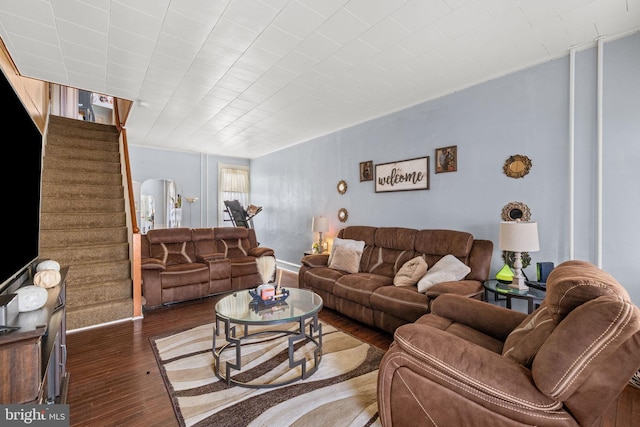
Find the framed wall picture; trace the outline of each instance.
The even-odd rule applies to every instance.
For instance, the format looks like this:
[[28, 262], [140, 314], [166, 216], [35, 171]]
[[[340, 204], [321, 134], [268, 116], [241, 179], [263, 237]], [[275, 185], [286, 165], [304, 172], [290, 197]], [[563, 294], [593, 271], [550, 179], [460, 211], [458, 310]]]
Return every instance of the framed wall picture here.
[[437, 148], [435, 151], [436, 164], [436, 168], [435, 173], [452, 172], [457, 171], [457, 146], [449, 146], [447, 147]]
[[375, 193], [384, 192], [419, 190], [429, 190], [429, 156], [418, 158], [375, 165]]
[[371, 161], [360, 162], [360, 182], [367, 181], [372, 181], [373, 179], [373, 162]]

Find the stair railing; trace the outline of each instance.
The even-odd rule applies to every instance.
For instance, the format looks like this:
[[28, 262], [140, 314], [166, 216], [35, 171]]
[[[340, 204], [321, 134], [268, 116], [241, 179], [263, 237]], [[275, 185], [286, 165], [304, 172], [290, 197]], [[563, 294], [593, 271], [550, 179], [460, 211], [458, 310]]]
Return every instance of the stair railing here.
[[[121, 137], [124, 159], [125, 178], [128, 195], [132, 235], [131, 246], [132, 254], [131, 258], [132, 264], [132, 268], [131, 272], [133, 285], [133, 313], [134, 317], [142, 317], [142, 289], [141, 285], [142, 281], [141, 272], [141, 236], [137, 221], [137, 217], [135, 205], [135, 197], [131, 175], [129, 154], [125, 124], [131, 107], [131, 102], [117, 99], [114, 99], [114, 114], [117, 128]], [[120, 110], [121, 105], [123, 108], [122, 114]]]

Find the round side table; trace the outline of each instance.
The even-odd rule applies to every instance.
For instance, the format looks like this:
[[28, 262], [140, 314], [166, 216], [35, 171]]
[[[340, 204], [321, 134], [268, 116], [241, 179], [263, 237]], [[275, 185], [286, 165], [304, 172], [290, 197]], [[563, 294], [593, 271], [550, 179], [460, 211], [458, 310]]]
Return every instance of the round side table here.
[[489, 293], [493, 293], [497, 300], [500, 295], [506, 298], [506, 308], [511, 309], [512, 307], [512, 298], [527, 300], [528, 308], [528, 313], [532, 313], [540, 304], [547, 294], [544, 290], [531, 287], [526, 290], [509, 287], [509, 284], [502, 283], [495, 279], [485, 281], [483, 284], [485, 291], [485, 300], [488, 300]]

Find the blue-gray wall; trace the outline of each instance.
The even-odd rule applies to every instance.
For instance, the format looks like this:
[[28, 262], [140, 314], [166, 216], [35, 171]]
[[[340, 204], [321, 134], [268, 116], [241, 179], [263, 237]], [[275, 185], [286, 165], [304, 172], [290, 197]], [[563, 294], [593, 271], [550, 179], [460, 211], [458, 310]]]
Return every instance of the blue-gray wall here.
[[[569, 150], [569, 60], [567, 56], [383, 117], [267, 155], [251, 161], [252, 202], [264, 209], [253, 221], [261, 244], [275, 249], [280, 265], [295, 270], [304, 251], [312, 245], [311, 218], [320, 214], [329, 217], [331, 230], [324, 236], [331, 238], [345, 225], [399, 226], [417, 228], [445, 228], [470, 231], [477, 238], [494, 240], [493, 274], [503, 265], [497, 243], [502, 206], [515, 201], [525, 203], [539, 225], [541, 250], [531, 254], [533, 266], [524, 270], [529, 277], [535, 277], [534, 263], [547, 260], [557, 264], [569, 258], [570, 195]], [[640, 202], [634, 173], [640, 161], [640, 34], [604, 43], [604, 47], [602, 265], [628, 289], [634, 302], [640, 305], [640, 284], [634, 258], [640, 246], [640, 230], [631, 215], [640, 211]], [[595, 48], [576, 52], [575, 174], [575, 241], [574, 258], [597, 262], [597, 54]], [[218, 159], [213, 156], [187, 155], [133, 147], [131, 157], [134, 180], [160, 177], [176, 180], [185, 195], [200, 190], [215, 199], [218, 161], [242, 164], [240, 159]], [[375, 194], [373, 181], [359, 182], [359, 162], [371, 160], [376, 164], [430, 156], [430, 190]], [[458, 172], [435, 174], [435, 149], [452, 145], [458, 146]], [[507, 178], [502, 169], [505, 159], [514, 154], [527, 155], [534, 163], [530, 173], [522, 179]], [[336, 214], [341, 207], [349, 211], [348, 221], [340, 224]], [[346, 194], [340, 195], [335, 188], [341, 178], [349, 184]], [[215, 224], [213, 208], [204, 225]], [[202, 205], [202, 218], [215, 200]]]
[[[130, 153], [131, 173], [134, 182], [141, 186], [147, 179], [158, 179], [173, 180], [176, 185], [177, 192], [183, 196], [183, 219], [181, 225], [187, 227], [215, 227], [218, 223], [217, 207], [218, 167], [219, 163], [249, 166], [249, 160], [236, 158], [209, 155], [143, 147], [130, 145]], [[191, 207], [184, 197], [199, 197]], [[138, 204], [140, 194], [136, 194]]]

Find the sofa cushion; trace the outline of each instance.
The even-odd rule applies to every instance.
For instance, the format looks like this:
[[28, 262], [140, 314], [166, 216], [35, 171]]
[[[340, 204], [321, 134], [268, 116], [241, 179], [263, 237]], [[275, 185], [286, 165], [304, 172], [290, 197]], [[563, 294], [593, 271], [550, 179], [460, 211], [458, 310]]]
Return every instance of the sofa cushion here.
[[362, 253], [348, 247], [338, 245], [332, 253], [331, 260], [329, 266], [331, 268], [347, 272], [348, 273], [357, 273], [358, 271], [361, 254]]
[[163, 289], [181, 286], [189, 286], [195, 284], [208, 284], [210, 279], [209, 266], [202, 263], [183, 263], [181, 264], [175, 264], [168, 266], [165, 270], [161, 272], [161, 288]]
[[333, 289], [333, 294], [338, 298], [354, 302], [371, 309], [371, 297], [374, 292], [380, 288], [392, 285], [392, 278], [368, 273], [360, 272], [361, 273], [346, 274], [338, 279], [335, 283]]
[[365, 250], [368, 250], [364, 256], [364, 261], [361, 265], [361, 271], [387, 276], [393, 278], [403, 265], [408, 261], [416, 256], [414, 249], [415, 236], [417, 231], [413, 229], [398, 227], [381, 227], [376, 230], [375, 235], [374, 245], [366, 247]]
[[418, 256], [404, 263], [400, 270], [396, 274], [393, 282], [395, 286], [411, 286], [416, 285], [419, 280], [424, 276], [428, 269], [428, 265], [422, 256]]
[[189, 256], [189, 252], [187, 246], [191, 246], [191, 242], [181, 242], [177, 243], [165, 243], [155, 244], [151, 246], [151, 254], [153, 258], [160, 259], [166, 266], [178, 264], [187, 264], [196, 261]]
[[429, 312], [429, 298], [424, 294], [418, 292], [416, 286], [404, 286], [400, 287], [394, 286], [384, 286], [379, 288], [370, 296], [371, 305], [374, 310], [387, 314], [407, 322], [412, 322]]
[[544, 301], [539, 309], [533, 312], [522, 321], [521, 324], [512, 331], [505, 340], [502, 352], [503, 356], [508, 357], [525, 366], [530, 368], [537, 353], [542, 344], [546, 341], [556, 325], [551, 316]]
[[347, 274], [343, 271], [332, 269], [328, 267], [317, 267], [304, 272], [304, 282], [307, 288], [314, 289], [329, 293], [333, 293], [333, 289], [336, 281]]
[[453, 281], [462, 280], [471, 271], [470, 267], [465, 264], [453, 255], [449, 254], [441, 259], [430, 268], [427, 272], [418, 282], [418, 291], [424, 293], [431, 287], [436, 284], [448, 281]]
[[256, 258], [251, 256], [235, 256], [228, 259], [231, 269], [232, 277], [249, 276], [249, 275], [258, 274], [258, 268], [256, 262]]

